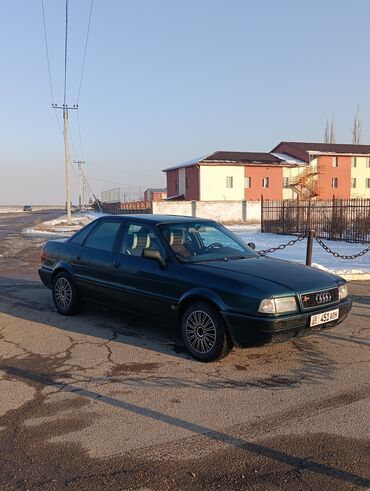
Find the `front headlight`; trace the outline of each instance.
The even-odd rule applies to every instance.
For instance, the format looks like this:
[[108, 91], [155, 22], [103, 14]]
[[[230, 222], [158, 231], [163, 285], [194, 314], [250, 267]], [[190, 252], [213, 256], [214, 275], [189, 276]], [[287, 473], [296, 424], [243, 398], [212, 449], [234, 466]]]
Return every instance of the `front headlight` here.
[[347, 283], [345, 283], [340, 285], [339, 286], [339, 300], [345, 299], [348, 295], [348, 287]]
[[296, 299], [293, 295], [288, 297], [284, 297], [273, 299], [266, 299], [262, 300], [259, 307], [258, 312], [263, 313], [274, 314], [298, 311], [298, 307]]

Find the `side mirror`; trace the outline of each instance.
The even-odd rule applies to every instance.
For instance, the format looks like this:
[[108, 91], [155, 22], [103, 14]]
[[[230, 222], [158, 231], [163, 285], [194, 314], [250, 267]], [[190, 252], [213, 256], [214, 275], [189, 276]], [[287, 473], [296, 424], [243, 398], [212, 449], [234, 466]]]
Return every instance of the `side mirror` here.
[[251, 242], [247, 244], [251, 249], [255, 250], [256, 246], [255, 243]]
[[159, 251], [154, 249], [144, 249], [142, 253], [142, 258], [157, 260], [160, 264], [163, 269], [166, 265], [166, 263], [165, 261], [162, 257]]

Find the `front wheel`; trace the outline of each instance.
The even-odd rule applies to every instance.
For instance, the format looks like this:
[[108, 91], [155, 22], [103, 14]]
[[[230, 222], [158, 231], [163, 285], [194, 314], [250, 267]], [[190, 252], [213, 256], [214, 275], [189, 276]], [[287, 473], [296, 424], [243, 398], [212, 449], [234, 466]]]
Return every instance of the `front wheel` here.
[[227, 339], [223, 320], [220, 315], [214, 307], [204, 302], [196, 302], [186, 309], [182, 317], [181, 328], [183, 340], [187, 348], [194, 358], [200, 361], [208, 362], [225, 357], [230, 352], [230, 347]]
[[71, 277], [67, 272], [64, 271], [57, 274], [53, 282], [52, 289], [53, 298], [55, 306], [58, 312], [64, 315], [71, 315], [77, 312], [80, 306], [80, 300], [78, 292]]

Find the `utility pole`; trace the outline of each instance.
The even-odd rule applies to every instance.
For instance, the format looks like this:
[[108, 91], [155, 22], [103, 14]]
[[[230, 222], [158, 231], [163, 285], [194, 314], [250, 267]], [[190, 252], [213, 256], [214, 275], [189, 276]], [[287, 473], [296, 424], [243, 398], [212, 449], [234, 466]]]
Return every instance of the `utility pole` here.
[[103, 212], [103, 210], [100, 204], [100, 202], [97, 198], [92, 189], [86, 176], [81, 166], [81, 171], [84, 179], [84, 183], [86, 184], [88, 190], [93, 197], [101, 213]]
[[79, 105], [73, 105], [73, 107], [70, 107], [64, 103], [61, 107], [56, 104], [52, 104], [53, 109], [63, 109], [64, 130], [63, 132], [64, 136], [65, 158], [66, 187], [66, 198], [67, 220], [67, 224], [70, 225], [71, 223], [71, 197], [70, 174], [69, 152], [68, 147], [68, 113], [69, 109], [77, 110]]
[[87, 163], [84, 161], [79, 161], [81, 160], [77, 161], [73, 161], [73, 162], [78, 164], [78, 183], [79, 203], [79, 210], [81, 211], [84, 205], [84, 199], [82, 199], [82, 195], [84, 194], [82, 190], [84, 185], [83, 182], [83, 178], [81, 164]]

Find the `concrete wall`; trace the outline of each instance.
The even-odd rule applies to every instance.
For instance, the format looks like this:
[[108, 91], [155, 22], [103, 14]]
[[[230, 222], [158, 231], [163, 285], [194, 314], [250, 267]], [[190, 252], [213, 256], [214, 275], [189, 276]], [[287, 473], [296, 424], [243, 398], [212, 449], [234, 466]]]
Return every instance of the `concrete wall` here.
[[195, 166], [185, 167], [186, 181], [186, 187], [185, 200], [200, 200], [200, 170], [199, 166]]
[[[205, 201], [214, 201], [218, 200], [222, 201], [226, 200], [231, 201], [244, 199], [244, 166], [229, 166], [231, 165], [210, 166], [202, 165], [200, 168], [200, 200]], [[227, 177], [233, 177], [233, 188], [226, 188]]]
[[[351, 183], [351, 156], [338, 156], [338, 167], [333, 167], [332, 162], [332, 155], [320, 155], [317, 159], [317, 165], [319, 176], [318, 180], [319, 186], [319, 194], [318, 199], [325, 200], [332, 199], [334, 197], [338, 199], [350, 199]], [[338, 178], [338, 188], [332, 188], [332, 178]]]
[[195, 216], [201, 218], [209, 218], [224, 223], [260, 223], [261, 205], [260, 201], [243, 201], [240, 200], [236, 201], [173, 201], [153, 202], [153, 214], [167, 214], [176, 215]]
[[370, 179], [370, 167], [368, 167], [368, 157], [357, 157], [357, 164], [356, 168], [351, 167], [351, 181], [354, 177], [356, 180], [356, 188], [351, 188], [351, 198], [370, 198], [370, 188], [367, 187], [367, 179]]
[[178, 189], [178, 182], [179, 176], [178, 169], [174, 169], [176, 170], [167, 171], [167, 197], [176, 196], [179, 194]]
[[[275, 166], [259, 165], [257, 166], [249, 165], [245, 167], [245, 178], [249, 177], [251, 180], [251, 188], [245, 188], [244, 200], [259, 200], [262, 194], [264, 199], [279, 200], [283, 198], [282, 193], [283, 171], [282, 167]], [[263, 178], [268, 178], [269, 182], [269, 186], [265, 188], [261, 186]]]

